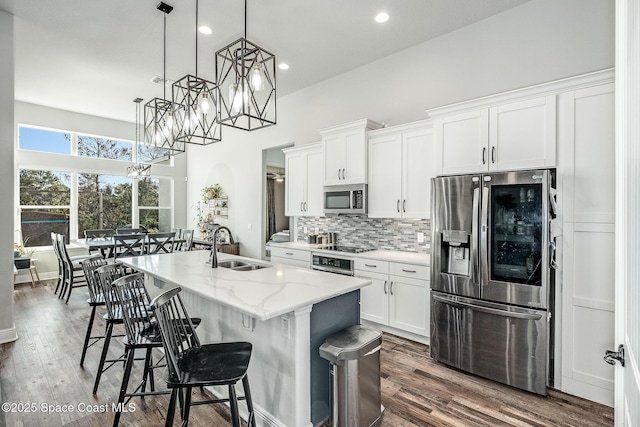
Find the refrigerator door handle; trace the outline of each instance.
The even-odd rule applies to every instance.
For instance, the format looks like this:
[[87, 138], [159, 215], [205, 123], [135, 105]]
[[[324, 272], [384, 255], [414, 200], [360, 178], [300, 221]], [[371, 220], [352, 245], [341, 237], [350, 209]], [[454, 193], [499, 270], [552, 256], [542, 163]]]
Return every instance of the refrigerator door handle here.
[[471, 275], [471, 281], [475, 284], [479, 283], [478, 266], [479, 268], [478, 248], [479, 236], [478, 217], [477, 213], [479, 208], [479, 187], [473, 190], [473, 196], [472, 205], [473, 203], [472, 231], [470, 247], [471, 251], [471, 266], [472, 270]]
[[483, 186], [482, 189], [481, 215], [480, 224], [481, 229], [480, 233], [480, 271], [481, 277], [480, 284], [485, 286], [489, 281], [489, 273], [488, 250], [488, 220], [489, 198], [489, 190], [488, 186]]
[[442, 297], [436, 294], [432, 294], [433, 300], [446, 304], [462, 308], [468, 308], [477, 311], [499, 316], [513, 318], [531, 320], [539, 320], [542, 318], [542, 314], [516, 312], [486, 307], [483, 306]]

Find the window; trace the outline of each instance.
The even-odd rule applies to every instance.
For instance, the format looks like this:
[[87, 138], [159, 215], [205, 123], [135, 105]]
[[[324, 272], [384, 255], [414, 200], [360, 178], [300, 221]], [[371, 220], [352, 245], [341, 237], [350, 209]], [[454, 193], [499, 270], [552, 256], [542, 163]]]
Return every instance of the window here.
[[42, 170], [20, 169], [19, 207], [21, 228], [25, 246], [46, 246], [51, 244], [50, 232], [62, 233], [69, 239], [69, 226], [71, 191], [71, 181], [69, 172], [62, 172]]
[[25, 150], [63, 154], [71, 154], [71, 137], [70, 133], [26, 127], [19, 127], [19, 148]]
[[140, 143], [138, 145], [138, 162], [143, 163], [150, 163], [155, 164], [170, 165], [170, 158], [169, 153], [167, 149], [151, 146], [146, 144]]
[[132, 202], [132, 180], [122, 176], [105, 175], [85, 173], [79, 173], [78, 178], [78, 235], [83, 236], [85, 230], [106, 228], [115, 229], [131, 224]]
[[138, 182], [139, 223], [144, 226], [150, 231], [170, 231], [172, 226], [171, 213], [172, 187], [171, 180], [167, 179], [147, 178]]
[[84, 157], [101, 158], [131, 161], [132, 159], [132, 142], [119, 141], [101, 137], [82, 135], [78, 135], [77, 148], [78, 146], [78, 156]]

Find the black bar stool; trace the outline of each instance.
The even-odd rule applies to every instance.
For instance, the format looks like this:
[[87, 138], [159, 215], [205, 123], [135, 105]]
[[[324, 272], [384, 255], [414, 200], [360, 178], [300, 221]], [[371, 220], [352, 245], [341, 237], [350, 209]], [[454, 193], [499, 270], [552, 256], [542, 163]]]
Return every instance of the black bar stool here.
[[[172, 426], [177, 398], [180, 393], [182, 421], [182, 427], [188, 426], [190, 407], [194, 405], [229, 402], [231, 410], [232, 423], [233, 427], [240, 427], [240, 418], [238, 408], [238, 400], [246, 400], [248, 412], [247, 426], [254, 427], [256, 425], [247, 372], [252, 350], [252, 344], [247, 342], [228, 342], [209, 344], [201, 344], [179, 295], [181, 288], [177, 287], [169, 290], [153, 299], [151, 307], [154, 311], [160, 330], [167, 360], [167, 368], [165, 378], [167, 385], [172, 391], [165, 426]], [[204, 400], [191, 402], [192, 387], [220, 386], [228, 386], [229, 398]], [[237, 397], [235, 387], [237, 381], [243, 381], [244, 397]], [[184, 338], [190, 335], [190, 339]]]
[[97, 307], [105, 306], [105, 302], [103, 293], [101, 287], [95, 274], [95, 270], [107, 264], [107, 261], [97, 254], [80, 262], [86, 279], [89, 296], [87, 302], [91, 308], [91, 312], [83, 346], [83, 349], [79, 366], [83, 366], [84, 361], [88, 348], [96, 344], [99, 340], [104, 338], [104, 335], [94, 336], [91, 335]]

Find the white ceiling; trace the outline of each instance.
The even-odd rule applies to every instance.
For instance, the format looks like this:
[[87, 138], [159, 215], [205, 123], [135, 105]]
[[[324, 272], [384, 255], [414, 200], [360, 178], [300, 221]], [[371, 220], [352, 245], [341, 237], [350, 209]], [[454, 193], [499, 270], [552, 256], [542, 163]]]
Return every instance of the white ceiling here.
[[[155, 9], [160, 0], [0, 0], [0, 9], [15, 15], [15, 96], [17, 100], [83, 113], [133, 122], [135, 118], [134, 98], [150, 99], [163, 96], [163, 87], [149, 80], [163, 74], [163, 13]], [[530, 0], [248, 0], [247, 38], [275, 54], [277, 62], [287, 62], [291, 68], [287, 71], [278, 71], [277, 82], [278, 96], [282, 96], [517, 6]], [[209, 25], [214, 31], [210, 36], [199, 35], [199, 76], [214, 80], [214, 52], [242, 36], [244, 2], [240, 0], [200, 0], [200, 23]], [[195, 71], [195, 0], [164, 0], [175, 8], [167, 17], [167, 78], [175, 80]], [[384, 24], [376, 24], [372, 18], [380, 11], [388, 11], [391, 20]]]

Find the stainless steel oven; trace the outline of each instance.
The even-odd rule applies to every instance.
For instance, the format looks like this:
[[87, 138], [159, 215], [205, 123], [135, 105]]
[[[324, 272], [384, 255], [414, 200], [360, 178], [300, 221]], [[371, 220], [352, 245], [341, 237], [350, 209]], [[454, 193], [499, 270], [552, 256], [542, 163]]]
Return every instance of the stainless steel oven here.
[[312, 263], [311, 268], [315, 270], [351, 276], [354, 276], [354, 262], [352, 259], [344, 258], [340, 256], [319, 254], [312, 253]]
[[353, 185], [324, 186], [323, 210], [325, 214], [367, 214], [367, 184], [355, 184]]

